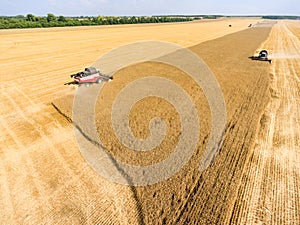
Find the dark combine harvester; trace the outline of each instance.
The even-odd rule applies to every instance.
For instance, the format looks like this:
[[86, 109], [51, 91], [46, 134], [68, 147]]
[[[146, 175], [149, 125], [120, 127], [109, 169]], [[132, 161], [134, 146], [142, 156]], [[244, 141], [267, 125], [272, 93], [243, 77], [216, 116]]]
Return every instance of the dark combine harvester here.
[[253, 60], [268, 61], [270, 63], [272, 63], [272, 60], [268, 58], [268, 51], [266, 50], [262, 50], [260, 51], [258, 56], [252, 56], [248, 58], [251, 58]]

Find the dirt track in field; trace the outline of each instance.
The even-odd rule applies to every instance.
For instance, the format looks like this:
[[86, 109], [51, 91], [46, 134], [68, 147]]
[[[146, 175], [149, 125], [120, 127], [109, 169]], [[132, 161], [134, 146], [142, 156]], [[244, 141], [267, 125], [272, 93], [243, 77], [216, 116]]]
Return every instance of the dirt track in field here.
[[244, 173], [243, 180], [235, 207], [235, 214], [232, 219], [235, 224], [300, 224], [300, 169], [299, 165], [300, 159], [300, 85], [299, 75], [300, 67], [300, 41], [289, 29], [285, 22], [279, 22], [273, 29], [268, 40], [264, 43], [263, 47], [270, 50], [271, 55], [280, 56], [274, 59], [270, 72], [271, 85], [270, 87], [271, 99], [261, 119], [259, 134], [256, 140], [255, 147], [248, 166]]
[[[56, 30], [31, 32], [24, 34], [15, 32], [0, 35], [0, 47], [6, 51], [6, 55], [0, 55], [1, 70], [0, 144], [5, 147], [0, 150], [0, 209], [0, 217], [4, 224], [25, 224], [48, 223], [73, 224], [193, 224], [226, 224], [233, 223], [240, 224], [244, 221], [255, 223], [255, 214], [263, 204], [255, 198], [250, 185], [254, 182], [264, 190], [276, 189], [272, 193], [277, 199], [273, 206], [272, 211], [284, 216], [283, 220], [263, 214], [258, 221], [271, 221], [281, 224], [299, 219], [299, 186], [294, 186], [294, 190], [282, 187], [279, 182], [281, 165], [274, 164], [278, 169], [272, 175], [275, 183], [271, 187], [257, 178], [253, 170], [261, 168], [271, 171], [271, 167], [264, 167], [269, 161], [254, 161], [253, 147], [260, 118], [269, 100], [269, 65], [263, 62], [250, 61], [248, 57], [267, 39], [270, 28], [256, 28], [234, 33], [243, 29], [254, 20], [225, 20], [206, 23], [177, 24], [102, 28], [87, 28], [83, 30]], [[111, 104], [113, 97], [110, 93], [116, 93], [129, 76], [137, 78], [151, 74], [164, 75], [174, 80], [189, 93], [196, 105], [202, 128], [198, 146], [189, 164], [167, 181], [146, 187], [132, 188], [110, 183], [95, 173], [81, 156], [73, 136], [73, 127], [49, 103], [53, 101], [59, 110], [71, 117], [70, 98], [65, 96], [74, 92], [75, 88], [62, 86], [68, 74], [81, 70], [84, 66], [92, 64], [101, 54], [122, 44], [145, 39], [170, 41], [186, 46], [192, 46], [191, 50], [203, 58], [215, 74], [222, 88], [228, 111], [228, 120], [225, 139], [220, 153], [210, 168], [201, 175], [198, 171], [198, 164], [207, 140], [209, 124], [208, 108], [201, 89], [194, 87], [194, 83], [176, 69], [150, 63], [132, 66], [118, 72], [114, 81], [105, 87], [102, 94], [104, 101], [100, 100], [97, 108], [98, 118], [110, 116], [104, 109]], [[175, 137], [180, 127], [175, 111], [165, 102], [153, 97], [136, 105], [131, 115], [131, 126], [142, 139], [147, 135], [149, 119], [156, 115], [175, 119], [170, 125], [169, 137]], [[108, 150], [119, 159], [138, 164], [155, 162], [157, 154], [163, 158], [171, 152], [177, 138], [164, 144], [169, 148], [157, 148], [153, 155], [136, 155], [128, 151], [120, 152], [116, 151], [117, 142], [113, 139], [106, 139]], [[277, 75], [288, 76], [288, 69], [293, 68], [299, 72], [298, 60], [289, 60], [282, 62], [279, 58], [271, 67]], [[288, 158], [290, 167], [282, 174], [283, 184], [299, 184], [299, 173], [295, 169], [297, 164], [292, 164], [291, 155], [283, 155]], [[299, 136], [290, 120], [290, 127], [277, 120], [281, 127], [285, 126], [289, 140], [295, 137], [288, 147], [292, 149]], [[109, 123], [99, 125], [97, 130], [109, 138]], [[282, 50], [286, 45], [280, 46], [268, 41], [265, 48]], [[292, 104], [289, 109], [294, 112], [297, 123], [295, 103], [290, 101], [286, 93], [287, 105]], [[279, 31], [286, 26], [280, 26], [271, 34], [286, 37], [286, 33]], [[220, 37], [230, 33], [234, 34], [194, 46], [194, 44]], [[241, 196], [251, 199], [255, 204], [246, 204]], [[288, 210], [276, 209], [282, 203], [287, 207], [292, 206]], [[13, 83], [4, 71], [9, 71], [15, 79]], [[256, 143], [263, 145], [265, 135]], [[289, 177], [289, 171], [294, 171], [294, 178]], [[287, 88], [289, 84], [285, 83], [286, 91], [297, 90]], [[289, 201], [284, 204], [283, 195]], [[233, 28], [228, 28], [228, 23], [233, 24]], [[282, 68], [280, 62], [287, 66]], [[149, 108], [149, 104], [157, 106]], [[281, 114], [275, 119], [285, 116]], [[142, 115], [147, 115], [146, 121]]]

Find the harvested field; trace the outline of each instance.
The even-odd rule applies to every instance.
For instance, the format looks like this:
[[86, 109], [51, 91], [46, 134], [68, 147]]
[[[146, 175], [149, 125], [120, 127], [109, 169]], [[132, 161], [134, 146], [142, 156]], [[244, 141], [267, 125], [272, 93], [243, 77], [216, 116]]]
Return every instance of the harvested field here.
[[[142, 134], [144, 139], [148, 131], [149, 118], [160, 116], [174, 119], [168, 134], [170, 138], [160, 146], [149, 153], [134, 153], [121, 146], [114, 136], [110, 123], [110, 109], [116, 94], [128, 83], [132, 80], [151, 75], [165, 76], [179, 84], [193, 99], [197, 108], [202, 130], [197, 149], [188, 165], [169, 180], [150, 186], [136, 188], [137, 194], [142, 211], [142, 219], [146, 224], [167, 223], [176, 224], [197, 223], [206, 223], [223, 224], [228, 222], [244, 166], [253, 143], [257, 125], [259, 121], [260, 115], [268, 100], [268, 72], [269, 64], [252, 61], [248, 59], [268, 36], [270, 28], [256, 28], [243, 31], [189, 48], [194, 52], [201, 56], [213, 71], [220, 83], [226, 102], [228, 113], [228, 120], [226, 136], [222, 149], [211, 168], [201, 174], [197, 170], [200, 159], [206, 144], [210, 125], [209, 109], [202, 92], [186, 75], [181, 72], [157, 63], [142, 63], [125, 68], [117, 73], [113, 82], [105, 86], [101, 94], [101, 98], [98, 103], [96, 124], [101, 137], [108, 137], [101, 141], [110, 153], [122, 161], [132, 164], [151, 164], [163, 159], [174, 149], [180, 129], [180, 125], [177, 114], [172, 107], [162, 100], [154, 98], [146, 99], [140, 102], [131, 110], [130, 119], [133, 130], [137, 130], [136, 135]], [[63, 98], [53, 102], [62, 112], [70, 117], [70, 99]], [[84, 126], [81, 130], [88, 130]]]
[[274, 59], [271, 67], [270, 74], [271, 85], [270, 86], [271, 99], [261, 119], [259, 134], [255, 142], [255, 146], [254, 150], [251, 154], [250, 161], [244, 173], [235, 207], [235, 213], [232, 218], [233, 224], [300, 224], [300, 206], [299, 191], [300, 169], [299, 164], [300, 144], [299, 140], [300, 134], [300, 113], [299, 109], [300, 97], [299, 93], [300, 82], [299, 77], [300, 61], [300, 57], [295, 58], [295, 55], [300, 52], [300, 41], [289, 29], [286, 23], [280, 21], [273, 29], [268, 40], [263, 44], [263, 47], [282, 57]]
[[[299, 150], [296, 146], [299, 135], [297, 117], [297, 88], [289, 89], [287, 83], [281, 82], [283, 89], [278, 89], [280, 93], [286, 93], [286, 109], [290, 109], [288, 115], [293, 112], [295, 123], [283, 124], [283, 120], [274, 119], [279, 126], [290, 126], [288, 130], [276, 129], [285, 133], [288, 140], [281, 139], [293, 153], [285, 155], [288, 161], [282, 164], [289, 165], [282, 176], [280, 163], [274, 163], [274, 149], [266, 148], [271, 159], [256, 160], [264, 150], [256, 151], [257, 147], [268, 147], [265, 140], [271, 140], [269, 133], [262, 130], [256, 136], [261, 120], [261, 116], [274, 100], [273, 92], [269, 95], [274, 81], [270, 79], [269, 71], [294, 85], [296, 81], [285, 76], [297, 74], [288, 72], [292, 64], [296, 72], [299, 67], [298, 60], [277, 61], [270, 67], [268, 63], [248, 60], [248, 57], [262, 47], [284, 51], [292, 41], [280, 47], [273, 35], [289, 39], [285, 35], [289, 32], [284, 24], [276, 25], [268, 40], [272, 25], [269, 21], [266, 26], [246, 29], [247, 25], [258, 21], [247, 19], [238, 19], [199, 23], [169, 24], [101, 28], [33, 30], [23, 33], [19, 31], [5, 31], [0, 34], [0, 46], [7, 53], [0, 56], [2, 67], [0, 74], [1, 82], [0, 118], [1, 134], [0, 144], [5, 147], [0, 150], [0, 217], [4, 224], [34, 224], [38, 223], [83, 224], [233, 224], [274, 222], [272, 224], [286, 224], [299, 221], [299, 169], [296, 164]], [[110, 153], [120, 160], [131, 164], [146, 165], [154, 163], [163, 159], [172, 152], [180, 130], [180, 123], [176, 111], [167, 102], [157, 98], [148, 98], [135, 105], [130, 116], [130, 124], [136, 136], [144, 139], [149, 134], [148, 125], [151, 118], [158, 116], [169, 120], [166, 141], [154, 151], [138, 154], [120, 146], [111, 129], [109, 109], [116, 95], [124, 84], [131, 80], [151, 75], [164, 76], [174, 81], [188, 93], [195, 104], [200, 120], [201, 132], [197, 147], [189, 163], [168, 180], [150, 186], [140, 187], [130, 187], [111, 183], [97, 174], [84, 160], [76, 144], [71, 123], [72, 98], [75, 88], [63, 86], [69, 74], [81, 70], [84, 66], [92, 64], [100, 55], [113, 48], [126, 43], [146, 39], [169, 41], [188, 47], [208, 64], [219, 82], [223, 92], [228, 113], [225, 138], [219, 154], [209, 168], [201, 174], [198, 170], [199, 162], [206, 145], [210, 126], [210, 117], [208, 105], [202, 90], [181, 71], [166, 65], [150, 62], [133, 65], [116, 72], [114, 81], [105, 86], [98, 101], [96, 124], [100, 135], [106, 137], [103, 142]], [[269, 210], [276, 216], [271, 217], [258, 207], [266, 207], [264, 201], [260, 201], [260, 193], [270, 199], [278, 197]], [[273, 183], [267, 183], [254, 172], [259, 171], [264, 175], [264, 171], [272, 171]], [[283, 110], [278, 116], [274, 114], [274, 118], [283, 118], [288, 112]], [[258, 211], [263, 213], [261, 217], [256, 216]], [[14, 76], [7, 76], [7, 70]], [[292, 95], [294, 100], [287, 101]], [[253, 185], [259, 189], [253, 190]], [[57, 110], [66, 116], [60, 115]], [[228, 23], [233, 25], [230, 29]]]

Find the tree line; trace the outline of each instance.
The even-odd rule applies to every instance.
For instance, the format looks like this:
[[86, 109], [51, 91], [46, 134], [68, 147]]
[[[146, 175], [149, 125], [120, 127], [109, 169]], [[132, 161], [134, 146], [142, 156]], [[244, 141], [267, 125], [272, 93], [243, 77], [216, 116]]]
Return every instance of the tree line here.
[[300, 20], [300, 16], [264, 16], [261, 18], [266, 19], [277, 19], [275, 20], [279, 19], [283, 19], [296, 20]]
[[5, 16], [0, 16], [0, 29], [25, 28], [33, 28], [54, 27], [77, 26], [85, 26], [104, 25], [127, 24], [150, 23], [157, 23], [178, 22], [191, 21], [196, 18], [184, 17], [158, 16], [108, 16], [86, 17], [74, 17], [56, 16], [50, 13], [45, 16], [46, 17], [36, 16], [32, 14], [27, 14], [26, 16], [20, 15], [11, 17]]

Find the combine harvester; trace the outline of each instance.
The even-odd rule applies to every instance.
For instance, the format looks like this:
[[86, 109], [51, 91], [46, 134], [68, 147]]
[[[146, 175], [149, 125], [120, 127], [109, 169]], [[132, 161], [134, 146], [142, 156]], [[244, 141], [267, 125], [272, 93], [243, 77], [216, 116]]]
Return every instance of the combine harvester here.
[[75, 74], [70, 75], [70, 77], [74, 79], [72, 82], [65, 83], [64, 85], [80, 85], [84, 84], [87, 86], [88, 86], [95, 83], [108, 82], [113, 80], [113, 78], [114, 77], [101, 74], [99, 70], [97, 68], [93, 67], [87, 67], [89, 68], [85, 68], [85, 70], [81, 72], [79, 72]]
[[258, 56], [252, 56], [248, 58], [251, 58], [253, 60], [268, 61], [270, 63], [272, 63], [272, 60], [268, 58], [268, 54], [269, 55], [267, 50], [262, 50], [260, 51]]

